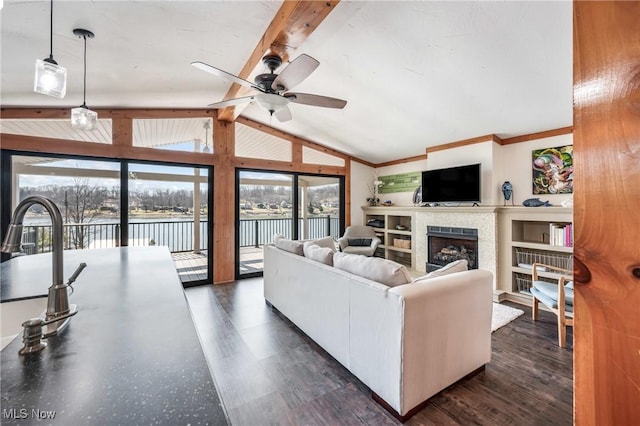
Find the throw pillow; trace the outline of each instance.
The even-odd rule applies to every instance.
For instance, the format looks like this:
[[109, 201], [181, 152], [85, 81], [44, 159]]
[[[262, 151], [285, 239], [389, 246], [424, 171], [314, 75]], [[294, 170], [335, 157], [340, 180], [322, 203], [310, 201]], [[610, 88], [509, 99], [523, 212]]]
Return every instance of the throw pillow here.
[[273, 241], [274, 245], [278, 248], [301, 256], [304, 256], [303, 242], [292, 240], [287, 239], [280, 234], [275, 234]]
[[332, 237], [327, 237], [319, 239], [312, 241], [316, 244], [321, 247], [325, 247], [331, 249], [332, 253], [336, 251], [336, 247], [335, 242]]
[[349, 238], [348, 241], [350, 246], [370, 246], [372, 241], [372, 239], [362, 238]]
[[454, 273], [468, 270], [468, 264], [466, 260], [458, 260], [453, 262], [452, 262], [437, 270], [431, 272], [423, 276], [414, 279], [412, 282], [417, 282], [426, 280], [432, 278], [443, 276]]
[[333, 266], [333, 256], [334, 252], [331, 248], [325, 247], [320, 246], [314, 242], [306, 242], [303, 246], [304, 256], [312, 260], [317, 261], [330, 266]]
[[351, 273], [392, 287], [408, 283], [412, 280], [405, 266], [393, 261], [376, 257], [369, 257], [360, 255], [337, 252], [333, 255], [333, 263], [336, 268], [344, 270]]

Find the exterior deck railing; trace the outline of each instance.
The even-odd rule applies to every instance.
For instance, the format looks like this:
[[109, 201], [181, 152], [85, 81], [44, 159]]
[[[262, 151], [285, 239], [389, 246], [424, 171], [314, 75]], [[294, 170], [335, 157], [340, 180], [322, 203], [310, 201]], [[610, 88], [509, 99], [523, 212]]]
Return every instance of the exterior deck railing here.
[[[274, 234], [278, 233], [288, 238], [292, 237], [291, 218], [279, 218], [275, 219], [240, 219], [240, 247], [259, 247], [272, 241]], [[307, 218], [307, 234], [304, 238], [312, 239], [330, 236], [335, 239], [339, 238], [340, 228], [340, 221], [338, 217], [328, 216]], [[304, 218], [298, 218], [298, 235], [303, 235]]]
[[[129, 222], [129, 246], [142, 246], [153, 245], [168, 246], [171, 252], [184, 252], [193, 250], [193, 231], [194, 221]], [[64, 249], [74, 249], [103, 248], [120, 246], [120, 223], [87, 223], [85, 224], [65, 224], [63, 228]], [[267, 219], [240, 219], [240, 247], [259, 247], [271, 241], [275, 233], [279, 233], [287, 237], [291, 238], [291, 218]], [[34, 254], [52, 251], [51, 225], [23, 225], [22, 251], [27, 254]], [[339, 218], [327, 216], [321, 217], [307, 218], [307, 238], [318, 238], [326, 236], [339, 237]], [[200, 221], [200, 250], [207, 250], [207, 221]], [[305, 219], [299, 218], [298, 223], [299, 236], [301, 235]]]

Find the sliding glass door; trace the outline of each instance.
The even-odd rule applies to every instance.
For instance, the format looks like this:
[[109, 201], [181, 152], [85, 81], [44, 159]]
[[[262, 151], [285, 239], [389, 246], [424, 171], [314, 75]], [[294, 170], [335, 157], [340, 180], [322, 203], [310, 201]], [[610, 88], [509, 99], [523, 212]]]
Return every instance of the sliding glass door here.
[[344, 228], [344, 181], [343, 177], [307, 175], [269, 171], [237, 170], [236, 177], [236, 249], [236, 278], [244, 278], [261, 275], [263, 270], [263, 246], [272, 241], [275, 234], [280, 234], [289, 239], [312, 239], [330, 236], [337, 240]]
[[172, 254], [176, 268], [183, 285], [187, 286], [199, 283], [210, 282], [211, 270], [210, 266], [209, 199], [208, 180], [209, 170], [204, 168], [129, 162], [128, 167], [128, 231], [127, 240], [129, 246], [166, 246]]
[[[212, 234], [210, 225], [212, 200], [212, 168], [165, 164], [134, 162], [56, 155], [34, 155], [30, 153], [12, 153], [2, 152], [2, 199], [12, 201], [2, 205], [2, 228], [6, 229], [12, 213], [20, 202], [30, 195], [40, 195], [52, 199], [63, 216], [63, 242], [65, 250], [78, 250], [108, 248], [122, 246], [164, 246], [168, 247], [183, 285], [187, 286], [212, 282]], [[36, 204], [30, 208], [25, 217], [21, 251], [25, 255], [50, 252], [52, 248], [51, 220], [44, 208]]]
[[236, 234], [237, 258], [236, 276], [245, 277], [261, 275], [263, 267], [263, 258], [262, 249], [263, 245], [272, 241], [274, 234], [280, 234], [288, 238], [292, 238], [294, 233], [293, 220], [293, 175], [274, 172], [265, 172], [238, 170], [236, 175], [238, 204], [236, 210], [237, 221], [238, 225]]
[[298, 233], [299, 239], [315, 239], [330, 236], [336, 240], [340, 237], [342, 220], [341, 205], [341, 179], [337, 177], [331, 177], [307, 175], [301, 175], [297, 177], [298, 186]]

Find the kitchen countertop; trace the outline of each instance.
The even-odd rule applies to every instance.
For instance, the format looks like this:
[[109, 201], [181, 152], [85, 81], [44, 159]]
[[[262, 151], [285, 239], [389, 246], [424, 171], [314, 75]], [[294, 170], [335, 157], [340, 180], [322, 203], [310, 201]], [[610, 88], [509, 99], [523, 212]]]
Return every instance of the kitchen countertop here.
[[[42, 352], [24, 357], [17, 355], [23, 341], [19, 336], [1, 352], [2, 424], [172, 424], [228, 424], [201, 347], [183, 290], [167, 247], [123, 247], [119, 248], [65, 251], [65, 281], [82, 260], [88, 265], [74, 284], [75, 291], [70, 297], [70, 302], [78, 305], [78, 313], [60, 334], [45, 340], [48, 345]], [[2, 294], [12, 294], [15, 299], [28, 298], [30, 291], [43, 295], [51, 283], [51, 257], [46, 254], [12, 259], [11, 271], [5, 276], [6, 268], [2, 270]]]

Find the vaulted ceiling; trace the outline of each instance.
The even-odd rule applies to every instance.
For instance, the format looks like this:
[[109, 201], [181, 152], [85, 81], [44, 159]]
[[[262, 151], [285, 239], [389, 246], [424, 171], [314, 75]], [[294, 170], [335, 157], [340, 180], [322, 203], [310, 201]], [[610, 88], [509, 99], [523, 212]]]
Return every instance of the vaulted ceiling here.
[[[339, 1], [319, 26], [289, 56], [305, 53], [319, 60], [321, 65], [294, 90], [345, 99], [349, 102], [343, 111], [292, 104], [293, 120], [281, 124], [255, 103], [242, 110], [241, 115], [375, 163], [422, 154], [426, 147], [493, 133], [504, 138], [572, 125], [572, 2], [455, 2]], [[1, 102], [3, 107], [74, 107], [82, 104], [82, 40], [73, 35], [73, 28], [87, 28], [97, 36], [87, 41], [87, 106], [94, 108], [203, 108], [224, 98], [232, 84], [189, 65], [199, 60], [238, 75], [282, 5], [279, 1], [54, 1], [53, 54], [57, 62], [68, 69], [67, 96], [60, 100], [32, 92], [35, 58], [43, 59], [49, 55], [49, 0], [19, 1], [5, 0], [1, 15]], [[259, 65], [247, 79], [266, 70]]]

